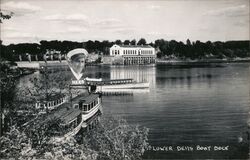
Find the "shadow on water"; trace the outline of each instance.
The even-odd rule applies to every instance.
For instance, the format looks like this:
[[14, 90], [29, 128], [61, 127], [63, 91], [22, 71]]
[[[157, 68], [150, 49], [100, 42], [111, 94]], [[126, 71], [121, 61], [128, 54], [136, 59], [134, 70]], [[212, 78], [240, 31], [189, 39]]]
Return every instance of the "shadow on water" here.
[[193, 78], [200, 79], [211, 79], [217, 77], [217, 75], [207, 74], [196, 74], [198, 75], [190, 76], [191, 75], [183, 76], [176, 76], [162, 77], [157, 77], [160, 79], [171, 80], [175, 81], [178, 80], [182, 81], [181, 80], [195, 79]]
[[188, 88], [191, 88], [192, 84], [192, 81], [207, 81], [209, 88], [212, 86], [212, 79], [214, 79], [218, 77], [218, 75], [215, 75], [207, 73], [201, 73], [203, 74], [190, 75], [182, 76], [184, 75], [180, 76], [171, 76], [161, 77], [157, 77], [156, 81], [159, 85], [159, 83], [163, 83], [165, 84], [170, 82], [172, 85], [176, 84], [180, 84], [182, 86], [185, 84], [187, 84]]
[[221, 68], [226, 67], [226, 66], [222, 64], [210, 63], [184, 63], [182, 64], [157, 64], [157, 68], [161, 69], [162, 68], [166, 69], [166, 68], [170, 69], [175, 68], [184, 68], [182, 69], [189, 68]]

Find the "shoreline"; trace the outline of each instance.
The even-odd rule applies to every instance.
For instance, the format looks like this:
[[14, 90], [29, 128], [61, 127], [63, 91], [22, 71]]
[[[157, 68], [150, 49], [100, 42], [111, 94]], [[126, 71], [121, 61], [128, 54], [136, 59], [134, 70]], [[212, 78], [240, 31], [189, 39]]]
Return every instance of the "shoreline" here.
[[[216, 63], [245, 63], [250, 62], [250, 57], [246, 58], [242, 58], [230, 59], [212, 59], [194, 60], [166, 60], [156, 59], [156, 63], [153, 64], [155, 65], [164, 65], [177, 66], [194, 65]], [[31, 62], [25, 61], [21, 61], [23, 62], [15, 62], [19, 65], [16, 65], [20, 68], [24, 68], [29, 69], [27, 68], [34, 69], [40, 69], [40, 67], [44, 67], [45, 66], [45, 62], [43, 61], [35, 61]], [[68, 65], [67, 64], [66, 61], [62, 61], [61, 63], [58, 61], [48, 61], [47, 65], [48, 65], [49, 68], [59, 67], [63, 67]], [[95, 64], [89, 64], [86, 66], [106, 66], [104, 65], [111, 66], [129, 66], [131, 65], [127, 65], [119, 64], [120, 65], [114, 64], [97, 63]], [[140, 64], [143, 66], [143, 65], [148, 66], [147, 64]], [[139, 63], [135, 65], [140, 65]], [[151, 63], [150, 65], [152, 65]]]
[[250, 62], [250, 57], [248, 58], [244, 58], [228, 59], [211, 59], [195, 60], [162, 60], [158, 59], [156, 60], [156, 64], [169, 64], [173, 65], [177, 64], [175, 65], [184, 64], [191, 64], [208, 63], [231, 63], [246, 62]]

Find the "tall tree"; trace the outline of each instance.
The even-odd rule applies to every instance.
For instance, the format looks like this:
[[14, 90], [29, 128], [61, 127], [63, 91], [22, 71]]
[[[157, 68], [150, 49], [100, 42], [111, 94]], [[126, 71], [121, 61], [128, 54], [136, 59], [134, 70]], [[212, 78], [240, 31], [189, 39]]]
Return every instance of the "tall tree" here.
[[4, 19], [10, 19], [14, 14], [14, 12], [8, 11], [6, 11], [0, 10], [0, 23], [2, 23]]
[[131, 42], [131, 45], [136, 45], [136, 40], [134, 38]]
[[[6, 65], [5, 61], [2, 56], [3, 54], [2, 52], [6, 50], [6, 47], [2, 45], [2, 39], [0, 42], [1, 47], [0, 53], [1, 51], [0, 60], [0, 76], [1, 74], [0, 81], [0, 117], [0, 135], [1, 137], [4, 131], [5, 133], [7, 129], [6, 124], [8, 125], [8, 123], [4, 122], [1, 121], [7, 119], [8, 119], [10, 123], [13, 111], [14, 113], [13, 100], [15, 90], [16, 80], [11, 76], [9, 76], [9, 74], [10, 68]], [[2, 23], [4, 19], [10, 19], [13, 15], [15, 13], [8, 11], [5, 14], [1, 9], [0, 11], [0, 23]], [[7, 113], [7, 117], [6, 115]]]
[[129, 45], [130, 44], [130, 40], [126, 40], [122, 43], [125, 45]]
[[189, 46], [191, 46], [191, 42], [188, 38], [186, 41], [186, 45]]
[[138, 41], [137, 45], [146, 45], [146, 40], [143, 38], [142, 38]]
[[121, 40], [117, 40], [116, 39], [115, 44], [120, 45], [122, 44], [122, 41]]

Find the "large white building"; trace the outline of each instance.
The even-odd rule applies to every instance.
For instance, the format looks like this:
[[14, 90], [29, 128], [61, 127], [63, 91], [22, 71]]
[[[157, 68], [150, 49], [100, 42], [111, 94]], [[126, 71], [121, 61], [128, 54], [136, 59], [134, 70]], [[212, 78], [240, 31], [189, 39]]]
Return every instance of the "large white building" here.
[[121, 57], [123, 65], [124, 64], [146, 64], [155, 63], [156, 54], [155, 53], [155, 49], [149, 45], [120, 45], [114, 44], [110, 49], [110, 56], [117, 57]]

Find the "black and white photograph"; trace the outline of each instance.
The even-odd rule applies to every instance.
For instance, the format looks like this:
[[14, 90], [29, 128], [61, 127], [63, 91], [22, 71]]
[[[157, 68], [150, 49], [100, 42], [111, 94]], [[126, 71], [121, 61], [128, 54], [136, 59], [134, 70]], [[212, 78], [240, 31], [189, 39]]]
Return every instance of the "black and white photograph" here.
[[0, 0], [0, 101], [1, 105], [0, 150], [0, 159], [6, 160], [11, 159], [76, 160], [145, 160], [168, 159], [237, 159], [250, 160], [250, 0], [244, 0]]

